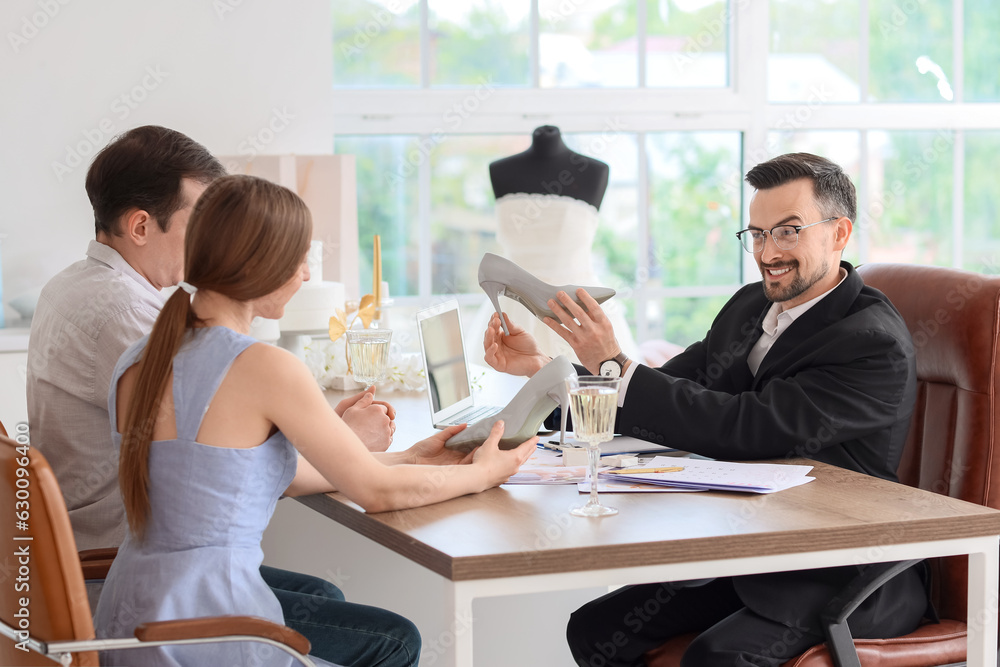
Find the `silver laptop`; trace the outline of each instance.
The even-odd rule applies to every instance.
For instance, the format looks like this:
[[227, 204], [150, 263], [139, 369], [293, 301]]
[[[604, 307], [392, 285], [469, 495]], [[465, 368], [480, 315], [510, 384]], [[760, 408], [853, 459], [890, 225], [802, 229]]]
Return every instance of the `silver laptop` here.
[[422, 358], [428, 385], [428, 394], [433, 426], [442, 429], [455, 424], [472, 423], [498, 413], [503, 407], [490, 405], [475, 405], [465, 350], [458, 301], [449, 300], [435, 306], [417, 312], [418, 332]]

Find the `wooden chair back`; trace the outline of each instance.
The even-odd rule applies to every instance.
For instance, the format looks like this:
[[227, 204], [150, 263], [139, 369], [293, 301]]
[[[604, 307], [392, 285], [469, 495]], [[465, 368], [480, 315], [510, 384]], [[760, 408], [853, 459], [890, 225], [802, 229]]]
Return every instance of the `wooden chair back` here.
[[[33, 448], [0, 435], [0, 507], [13, 514], [0, 521], [0, 543], [6, 545], [3, 561], [9, 579], [0, 589], [0, 620], [16, 629], [25, 628], [32, 638], [45, 641], [94, 639], [93, 622], [69, 517], [55, 476], [43, 455]], [[0, 664], [33, 665], [51, 665], [56, 663], [38, 655], [18, 649], [13, 641], [0, 636]], [[75, 665], [98, 665], [97, 653], [89, 652], [76, 655]]]

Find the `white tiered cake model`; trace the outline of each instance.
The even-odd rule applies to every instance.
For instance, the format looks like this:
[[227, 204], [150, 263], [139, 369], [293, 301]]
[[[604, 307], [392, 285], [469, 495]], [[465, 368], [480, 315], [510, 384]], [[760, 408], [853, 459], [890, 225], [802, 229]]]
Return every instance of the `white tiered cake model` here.
[[345, 287], [343, 283], [322, 280], [322, 241], [312, 241], [307, 260], [309, 265], [310, 277], [291, 298], [285, 307], [283, 317], [278, 321], [282, 334], [313, 334], [328, 332], [330, 318], [336, 314], [337, 309], [343, 309], [345, 304]]

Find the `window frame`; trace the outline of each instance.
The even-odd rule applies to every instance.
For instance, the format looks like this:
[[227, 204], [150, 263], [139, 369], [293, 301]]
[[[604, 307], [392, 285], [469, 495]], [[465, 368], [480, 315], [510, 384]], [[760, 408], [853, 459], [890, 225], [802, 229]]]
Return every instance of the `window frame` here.
[[[860, 163], [858, 211], [869, 211], [876, 199], [868, 184], [869, 130], [922, 130], [954, 132], [952, 195], [952, 267], [963, 266], [965, 130], [1000, 130], [1000, 103], [964, 102], [964, 0], [952, 0], [955, 101], [943, 103], [872, 103], [868, 96], [870, 0], [859, 0], [860, 34], [859, 75], [860, 103], [829, 103], [818, 100], [777, 103], [766, 100], [770, 26], [770, 1], [729, 0], [729, 85], [721, 88], [646, 88], [645, 2], [639, 0], [637, 35], [639, 85], [634, 88], [538, 88], [538, 0], [531, 0], [531, 87], [499, 87], [485, 81], [475, 87], [431, 88], [428, 82], [428, 0], [421, 0], [421, 86], [417, 88], [385, 89], [335, 88], [334, 128], [339, 136], [414, 135], [422, 145], [433, 145], [437, 138], [479, 134], [530, 134], [538, 125], [555, 124], [565, 133], [599, 133], [614, 127], [636, 135], [638, 150], [638, 201], [648, 201], [646, 134], [654, 132], [700, 131], [741, 131], [743, 172], [769, 156], [768, 133], [774, 131], [857, 131]], [[760, 279], [755, 265], [744, 252], [739, 283], [682, 287], [652, 287], [640, 281], [633, 291], [636, 341], [650, 338], [647, 304], [667, 298], [712, 296], [733, 293], [740, 285]], [[417, 167], [420, 234], [418, 296], [396, 298], [399, 305], [427, 304], [431, 299], [430, 160], [425, 160]], [[637, 275], [648, 275], [649, 211], [641, 205], [638, 210]], [[865, 226], [859, 225], [857, 240], [862, 263], [870, 256]], [[741, 223], [746, 221], [750, 190], [742, 181]], [[466, 304], [480, 301], [481, 294], [458, 295]]]

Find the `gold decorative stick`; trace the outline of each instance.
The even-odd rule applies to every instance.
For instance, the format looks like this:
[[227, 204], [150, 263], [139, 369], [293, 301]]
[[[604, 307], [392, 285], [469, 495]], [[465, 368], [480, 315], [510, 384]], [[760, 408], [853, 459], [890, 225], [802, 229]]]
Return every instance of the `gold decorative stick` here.
[[381, 293], [382, 272], [381, 257], [381, 248], [380, 235], [374, 235], [373, 252], [373, 290], [375, 310], [375, 319], [380, 319]]

